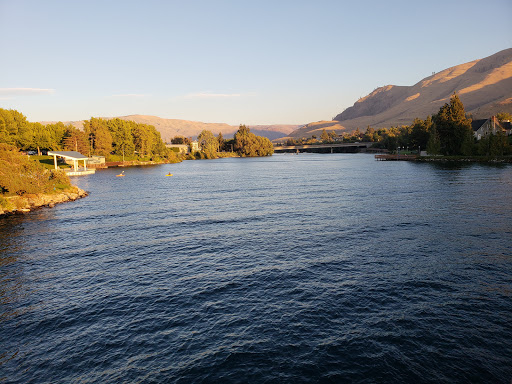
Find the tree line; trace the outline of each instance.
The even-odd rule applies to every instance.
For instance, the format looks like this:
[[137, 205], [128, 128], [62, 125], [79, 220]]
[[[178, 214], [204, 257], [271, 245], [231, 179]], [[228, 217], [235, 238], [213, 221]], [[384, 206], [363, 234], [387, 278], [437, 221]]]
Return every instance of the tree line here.
[[0, 109], [0, 143], [12, 145], [22, 150], [32, 150], [40, 152], [42, 150], [68, 150], [77, 151], [85, 155], [100, 155], [104, 156], [115, 155], [120, 156], [124, 155], [128, 158], [145, 158], [175, 156], [166, 147], [159, 133], [154, 126], [127, 121], [118, 118], [112, 119], [93, 118], [84, 121], [83, 131], [69, 124], [65, 125], [61, 122], [46, 124], [29, 122], [23, 114], [15, 110]]
[[[222, 152], [232, 152], [241, 157], [250, 157], [269, 156], [273, 154], [274, 150], [272, 142], [266, 137], [258, 136], [251, 132], [249, 128], [244, 125], [240, 125], [238, 130], [234, 135], [233, 139], [225, 139], [220, 131], [217, 137], [209, 130], [204, 130], [198, 135], [197, 140], [201, 151], [191, 155], [197, 158], [205, 158], [210, 159], [220, 157]], [[182, 144], [191, 145], [191, 139], [181, 136], [177, 136], [170, 140], [174, 144]]]
[[[387, 149], [395, 152], [398, 148], [414, 150], [426, 150], [430, 155], [464, 156], [480, 155], [485, 156], [502, 156], [512, 154], [512, 136], [507, 138], [503, 132], [488, 135], [479, 140], [474, 137], [471, 117], [466, 115], [463, 104], [457, 94], [453, 94], [449, 102], [442, 106], [439, 111], [423, 120], [416, 117], [411, 125], [376, 129], [369, 126], [363, 133], [357, 128], [354, 132], [338, 135], [333, 131], [327, 132], [324, 128], [319, 141], [315, 135], [308, 139], [289, 139], [286, 143], [287, 145], [310, 144], [320, 142], [324, 143], [343, 142], [374, 142], [373, 147]], [[498, 120], [511, 120], [512, 116], [506, 113], [501, 113], [497, 115]]]
[[[167, 148], [159, 133], [154, 126], [115, 118], [111, 119], [91, 118], [83, 122], [83, 129], [78, 129], [70, 124], [66, 125], [61, 122], [46, 124], [29, 122], [23, 114], [15, 110], [0, 109], [0, 143], [12, 145], [24, 151], [61, 150], [77, 151], [87, 156], [98, 155], [104, 156], [113, 161], [118, 161], [122, 159], [131, 160], [165, 159], [176, 161], [182, 160], [177, 153]], [[208, 130], [202, 131], [197, 138], [201, 149], [198, 153], [191, 155], [187, 158], [215, 158], [220, 156], [219, 152], [231, 150], [241, 157], [258, 156], [267, 156], [273, 154], [273, 146], [269, 139], [253, 134], [246, 125], [241, 125], [232, 139], [226, 141], [220, 132], [217, 138]], [[191, 138], [175, 137], [170, 142], [177, 144], [191, 144]]]

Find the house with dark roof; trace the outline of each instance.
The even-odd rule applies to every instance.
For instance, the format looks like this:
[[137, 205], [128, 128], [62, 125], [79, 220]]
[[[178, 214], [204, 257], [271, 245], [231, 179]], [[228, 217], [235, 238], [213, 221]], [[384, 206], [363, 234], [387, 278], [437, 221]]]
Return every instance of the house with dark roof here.
[[509, 121], [503, 122], [499, 122], [495, 116], [490, 117], [492, 118], [486, 119], [472, 120], [472, 127], [475, 138], [478, 140], [490, 134], [495, 134], [499, 132], [504, 132], [506, 136], [512, 134], [512, 126]]

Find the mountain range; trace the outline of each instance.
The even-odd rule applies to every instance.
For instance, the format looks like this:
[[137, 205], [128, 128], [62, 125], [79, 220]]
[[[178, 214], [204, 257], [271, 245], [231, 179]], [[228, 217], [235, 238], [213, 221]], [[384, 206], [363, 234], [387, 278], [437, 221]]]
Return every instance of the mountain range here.
[[[234, 126], [223, 123], [208, 123], [175, 119], [168, 119], [155, 116], [145, 115], [129, 115], [127, 116], [118, 116], [119, 119], [132, 121], [141, 124], [153, 125], [160, 133], [163, 140], [169, 142], [173, 137], [177, 136], [190, 137], [195, 138], [202, 130], [208, 130], [217, 135], [221, 132], [225, 139], [231, 138], [240, 126]], [[276, 124], [274, 125], [253, 125], [249, 127], [254, 134], [266, 137], [272, 140], [288, 135], [292, 132], [300, 127], [300, 125], [290, 125]], [[70, 124], [79, 129], [83, 129], [83, 121], [67, 121], [63, 124]], [[104, 117], [104, 119], [111, 119], [117, 117]], [[40, 122], [45, 124], [54, 122]]]
[[[333, 120], [314, 122], [303, 125], [259, 125], [249, 126], [255, 135], [264, 136], [272, 140], [280, 139], [319, 136], [324, 129], [338, 133], [351, 132], [358, 128], [363, 131], [369, 126], [376, 128], [384, 128], [411, 124], [415, 118], [423, 119], [438, 112], [440, 107], [448, 102], [454, 91], [458, 94], [465, 107], [466, 113], [471, 114], [474, 119], [488, 118], [500, 112], [512, 113], [512, 48], [508, 48], [488, 57], [452, 67], [431, 75], [411, 86], [387, 85], [376, 89], [368, 95], [357, 100], [353, 105], [337, 115]], [[223, 123], [208, 123], [166, 118], [144, 115], [128, 115], [117, 118], [155, 126], [165, 142], [176, 136], [195, 137], [203, 130], [208, 130], [217, 135], [220, 131], [225, 138], [229, 138], [238, 130], [238, 126], [234, 126]], [[83, 121], [71, 121], [64, 124], [71, 124], [78, 128], [83, 128]]]
[[321, 134], [323, 129], [334, 130], [338, 133], [350, 132], [358, 128], [363, 131], [369, 126], [376, 128], [406, 125], [410, 125], [416, 117], [424, 120], [427, 116], [437, 113], [442, 105], [448, 102], [454, 91], [458, 94], [465, 107], [466, 112], [472, 115], [474, 119], [487, 118], [500, 112], [512, 113], [512, 47], [483, 59], [476, 60], [449, 68], [425, 78], [412, 86], [403, 86], [389, 85], [375, 89], [372, 93], [356, 101], [354, 105], [339, 114], [331, 121], [321, 121], [308, 124], [291, 133], [288, 137], [309, 137]]

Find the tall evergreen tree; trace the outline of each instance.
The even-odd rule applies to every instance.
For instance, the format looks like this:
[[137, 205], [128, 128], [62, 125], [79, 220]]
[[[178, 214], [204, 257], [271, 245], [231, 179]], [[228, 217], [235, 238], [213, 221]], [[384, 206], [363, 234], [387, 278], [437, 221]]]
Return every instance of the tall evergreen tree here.
[[219, 151], [223, 151], [224, 149], [225, 141], [221, 132], [220, 131], [217, 137]]
[[441, 152], [446, 155], [467, 155], [471, 154], [473, 138], [471, 123], [471, 119], [466, 118], [464, 107], [461, 101], [455, 92], [450, 99], [450, 103], [442, 106], [437, 114], [432, 117], [436, 128], [439, 135], [441, 147]]

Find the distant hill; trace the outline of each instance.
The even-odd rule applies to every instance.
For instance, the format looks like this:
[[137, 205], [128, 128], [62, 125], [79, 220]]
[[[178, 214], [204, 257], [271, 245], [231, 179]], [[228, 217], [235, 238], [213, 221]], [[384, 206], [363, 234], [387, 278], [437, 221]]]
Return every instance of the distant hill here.
[[332, 121], [325, 121], [307, 124], [292, 133], [289, 137], [309, 137], [313, 134], [321, 133], [322, 129], [335, 130], [339, 133], [346, 131], [350, 132], [358, 128], [365, 130], [367, 126], [377, 128], [404, 125], [410, 125], [416, 117], [424, 119], [428, 116], [438, 112], [440, 107], [449, 101], [452, 94], [456, 91], [464, 105], [466, 112], [472, 114], [474, 119], [487, 118], [499, 112], [505, 112], [512, 113], [512, 48], [499, 52], [486, 58], [455, 66], [432, 75], [411, 86], [403, 86], [389, 85], [378, 88], [368, 95], [358, 100], [355, 104], [336, 116]]
[[[175, 136], [196, 137], [203, 130], [208, 130], [217, 135], [220, 131], [225, 139], [231, 138], [239, 127], [230, 125], [223, 123], [208, 123], [174, 119], [166, 119], [155, 116], [143, 115], [130, 115], [117, 117], [121, 119], [143, 124], [153, 125], [160, 133], [163, 140], [168, 141]], [[254, 134], [266, 137], [272, 140], [286, 136], [301, 126], [297, 125], [255, 125], [249, 127]], [[83, 121], [69, 121], [64, 124], [71, 124], [79, 129], [83, 129]], [[45, 124], [50, 122], [40, 122]], [[112, 118], [103, 118], [107, 120]]]

